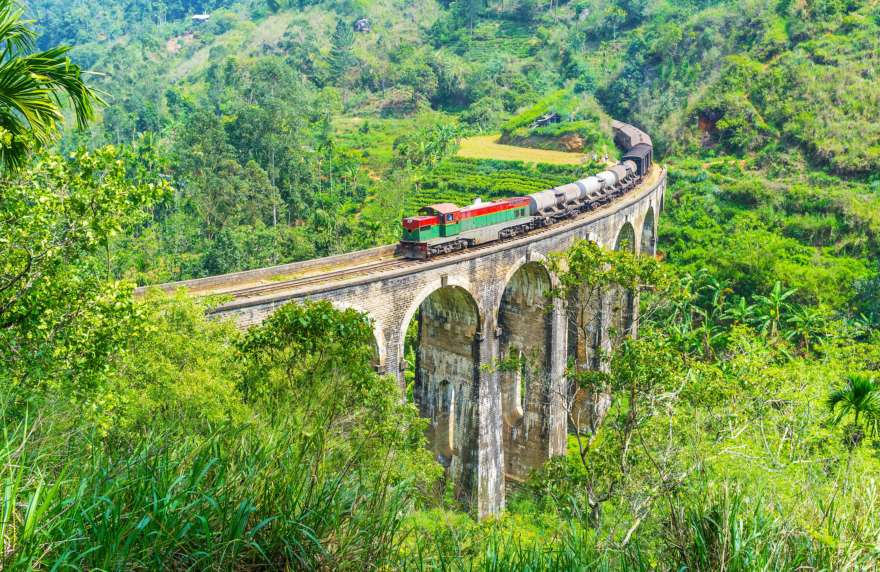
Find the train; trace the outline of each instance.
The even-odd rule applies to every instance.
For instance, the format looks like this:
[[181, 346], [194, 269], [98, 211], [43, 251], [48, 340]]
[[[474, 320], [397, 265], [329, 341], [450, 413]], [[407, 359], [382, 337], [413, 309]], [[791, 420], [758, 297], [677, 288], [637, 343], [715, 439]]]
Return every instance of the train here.
[[449, 202], [423, 206], [416, 216], [402, 218], [402, 236], [397, 250], [399, 255], [412, 259], [425, 259], [474, 247], [478, 245], [515, 238], [577, 216], [600, 207], [622, 196], [640, 184], [649, 171], [653, 161], [653, 147], [649, 136], [634, 126], [614, 121], [615, 141], [625, 152], [617, 164], [595, 175], [558, 187], [522, 196], [483, 202], [478, 199], [471, 205], [460, 207]]

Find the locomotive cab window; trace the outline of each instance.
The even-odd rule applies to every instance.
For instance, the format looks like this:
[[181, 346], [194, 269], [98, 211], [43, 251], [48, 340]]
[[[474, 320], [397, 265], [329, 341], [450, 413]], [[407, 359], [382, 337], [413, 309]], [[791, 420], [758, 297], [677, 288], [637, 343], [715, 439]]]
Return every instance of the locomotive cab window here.
[[453, 215], [451, 214], [447, 214], [446, 216], [446, 220], [447, 222], [451, 222], [453, 219]]

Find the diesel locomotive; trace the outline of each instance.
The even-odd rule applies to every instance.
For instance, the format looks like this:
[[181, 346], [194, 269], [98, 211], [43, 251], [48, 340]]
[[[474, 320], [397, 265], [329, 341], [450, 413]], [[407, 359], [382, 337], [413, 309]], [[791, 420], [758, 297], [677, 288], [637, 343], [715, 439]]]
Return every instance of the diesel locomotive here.
[[473, 247], [485, 243], [513, 238], [563, 221], [600, 207], [625, 194], [638, 185], [648, 173], [653, 160], [653, 149], [650, 138], [644, 133], [631, 125], [614, 122], [615, 141], [626, 151], [619, 163], [600, 173], [572, 183], [520, 197], [507, 198], [485, 203], [478, 200], [473, 204], [462, 208], [448, 202], [421, 207], [417, 216], [407, 217], [402, 220], [403, 231], [397, 252], [407, 258], [424, 259]]

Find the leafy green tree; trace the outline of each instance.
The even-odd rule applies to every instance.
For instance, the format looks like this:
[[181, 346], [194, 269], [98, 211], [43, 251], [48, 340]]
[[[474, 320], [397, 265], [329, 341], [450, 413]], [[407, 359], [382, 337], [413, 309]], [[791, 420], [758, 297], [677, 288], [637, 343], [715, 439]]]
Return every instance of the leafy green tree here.
[[59, 123], [63, 121], [61, 99], [63, 93], [72, 107], [78, 125], [83, 128], [94, 115], [94, 103], [101, 100], [82, 80], [80, 69], [66, 57], [69, 47], [58, 47], [36, 52], [34, 42], [36, 34], [22, 18], [23, 11], [11, 0], [0, 0], [0, 159], [6, 168], [19, 168], [24, 163], [28, 150], [36, 144], [45, 146], [56, 137]]
[[[682, 362], [667, 338], [658, 332], [634, 341], [631, 330], [608, 328], [608, 324], [620, 321], [614, 316], [605, 316], [611, 297], [621, 290], [650, 292], [650, 299], [643, 300], [640, 323], [649, 324], [660, 309], [678, 297], [677, 283], [671, 273], [653, 257], [634, 254], [627, 249], [608, 251], [591, 241], [584, 240], [576, 243], [566, 252], [551, 256], [548, 267], [559, 279], [549, 296], [567, 304], [569, 327], [585, 345], [590, 345], [600, 331], [608, 330], [609, 339], [588, 351], [576, 351], [566, 373], [569, 385], [563, 397], [570, 427], [577, 444], [583, 497], [589, 514], [589, 524], [597, 528], [601, 525], [603, 505], [618, 495], [631, 477], [631, 442], [653, 413], [657, 395], [675, 376]], [[603, 429], [602, 423], [613, 403], [616, 417]], [[658, 474], [661, 481], [669, 478], [669, 474]]]
[[209, 300], [193, 298], [183, 290], [169, 296], [158, 290], [148, 291], [135, 305], [145, 326], [129, 332], [120, 358], [108, 375], [109, 383], [87, 414], [88, 420], [96, 425], [101, 433], [119, 438], [136, 438], [156, 427], [182, 437], [211, 434], [217, 427], [227, 424], [236, 427], [247, 421], [249, 416], [236, 386], [241, 373], [230, 346], [240, 335], [233, 322], [208, 319], [205, 312], [213, 303]]
[[185, 184], [187, 197], [203, 222], [205, 234], [212, 241], [220, 230], [231, 225], [263, 223], [275, 225], [284, 212], [281, 195], [264, 170], [255, 160], [248, 161], [243, 165], [237, 160], [234, 147], [228, 142], [228, 137], [219, 119], [211, 112], [199, 112], [190, 118], [177, 145], [180, 158], [177, 163], [181, 179]]
[[398, 138], [394, 143], [393, 147], [399, 164], [412, 167], [429, 166], [435, 165], [442, 159], [451, 155], [457, 150], [460, 137], [459, 129], [451, 123], [440, 123], [420, 130], [414, 133]]
[[354, 40], [354, 35], [351, 26], [341, 19], [337, 21], [336, 26], [331, 38], [330, 65], [331, 77], [338, 83], [354, 62], [354, 57], [352, 51]]
[[395, 379], [377, 375], [372, 366], [376, 352], [371, 321], [366, 315], [350, 309], [338, 310], [328, 301], [285, 304], [259, 327], [251, 329], [236, 345], [244, 372], [239, 386], [247, 402], [263, 410], [272, 426], [280, 424], [309, 444], [314, 436], [317, 443], [339, 445], [337, 457], [327, 459], [345, 473], [347, 463], [378, 470], [384, 479], [434, 478], [439, 475], [440, 465], [430, 460], [430, 453], [423, 447], [425, 423], [412, 403], [403, 403]]
[[462, 15], [468, 26], [472, 31], [479, 16], [484, 8], [486, 3], [485, 0], [461, 0], [458, 4]]
[[249, 268], [258, 268], [277, 264], [281, 261], [294, 261], [315, 258], [315, 239], [308, 228], [283, 225], [270, 226], [261, 223], [254, 225], [244, 225], [232, 226], [222, 229], [212, 241], [206, 246], [201, 258], [201, 268], [209, 275], [223, 274]]
[[119, 43], [104, 52], [99, 65], [102, 73], [95, 78], [95, 86], [112, 95], [112, 103], [101, 114], [100, 130], [95, 128], [93, 138], [96, 143], [112, 143], [118, 145], [133, 143], [141, 133], [150, 132], [159, 133], [169, 121], [169, 110], [175, 111], [181, 102], [175, 94], [169, 99], [160, 79], [165, 70], [150, 54], [149, 50], [136, 45]]
[[398, 83], [409, 88], [412, 94], [411, 105], [414, 109], [436, 97], [439, 85], [437, 71], [432, 66], [428, 64], [427, 57], [423, 52], [416, 52], [397, 67]]
[[9, 392], [67, 388], [72, 399], [88, 398], [92, 386], [100, 382], [109, 362], [139, 322], [132, 304], [131, 285], [111, 279], [111, 237], [147, 218], [149, 209], [167, 190], [166, 184], [131, 181], [118, 151], [110, 147], [92, 152], [80, 152], [69, 160], [47, 155], [27, 171], [0, 176], [0, 251], [0, 355], [0, 382]]

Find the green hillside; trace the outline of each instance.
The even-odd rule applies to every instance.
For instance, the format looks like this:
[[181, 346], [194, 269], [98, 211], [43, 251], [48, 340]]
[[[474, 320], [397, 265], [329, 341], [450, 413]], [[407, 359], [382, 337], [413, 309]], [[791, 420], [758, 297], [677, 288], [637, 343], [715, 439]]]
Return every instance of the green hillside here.
[[[27, 0], [21, 25], [14, 4], [0, 0], [0, 409], [4, 415], [0, 452], [0, 570], [615, 570], [710, 571], [873, 570], [880, 556], [880, 182], [880, 4], [875, 0], [457, 0]], [[218, 301], [150, 293], [135, 299], [133, 287], [255, 268], [358, 250], [399, 240], [400, 219], [428, 203], [523, 195], [595, 173], [605, 152], [614, 158], [609, 119], [627, 120], [650, 133], [670, 183], [660, 218], [657, 260], [580, 245], [553, 267], [561, 278], [553, 295], [572, 304], [567, 288], [596, 286], [606, 296], [641, 287], [639, 337], [610, 332], [613, 353], [596, 357], [603, 367], [572, 361], [565, 375], [573, 385], [612, 396], [604, 424], [509, 490], [505, 512], [480, 522], [460, 503], [425, 441], [426, 423], [392, 380], [374, 373], [372, 327], [363, 315], [322, 304], [288, 304], [247, 333], [204, 315]], [[505, 160], [466, 148], [496, 135], [530, 159], [552, 150], [559, 164]], [[505, 355], [492, 367], [522, 373], [528, 359]], [[406, 341], [407, 360], [416, 363], [413, 331]], [[561, 150], [590, 161], [567, 165]]]

